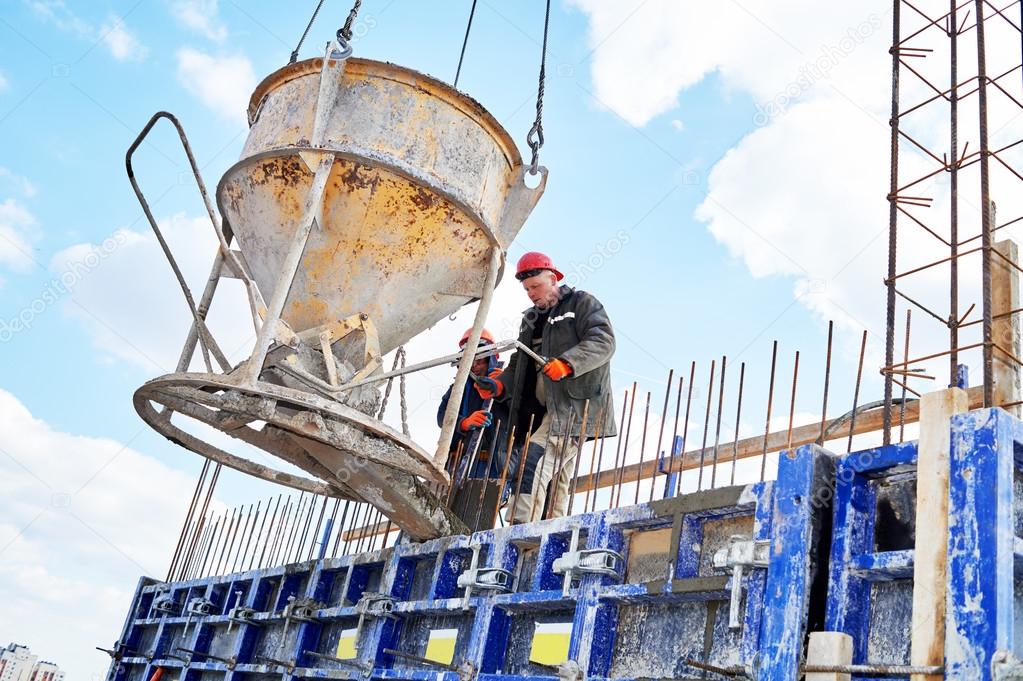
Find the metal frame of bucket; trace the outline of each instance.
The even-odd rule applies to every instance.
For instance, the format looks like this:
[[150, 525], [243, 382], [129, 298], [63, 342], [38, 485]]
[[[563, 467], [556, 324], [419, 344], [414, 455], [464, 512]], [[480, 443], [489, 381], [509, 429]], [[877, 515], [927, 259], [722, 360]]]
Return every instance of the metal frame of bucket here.
[[[286, 299], [299, 270], [308, 238], [322, 218], [324, 187], [338, 152], [323, 147], [323, 134], [351, 50], [331, 42], [322, 61], [312, 139], [300, 155], [314, 175], [298, 228], [292, 236], [268, 302], [263, 298], [241, 251], [232, 249], [233, 229], [214, 209], [179, 121], [166, 111], [155, 114], [127, 152], [126, 165], [131, 183], [183, 292], [193, 320], [175, 373], [147, 382], [135, 392], [134, 405], [142, 418], [165, 437], [203, 456], [256, 477], [314, 493], [366, 501], [378, 507], [416, 540], [457, 533], [465, 529], [431, 492], [431, 485], [446, 485], [445, 460], [461, 394], [452, 397], [436, 453], [433, 457], [400, 432], [336, 398], [342, 391], [396, 375], [365, 376], [378, 368], [379, 352], [374, 355], [375, 329], [365, 315], [333, 323], [332, 336], [308, 332], [295, 334], [282, 319]], [[196, 303], [136, 181], [131, 164], [132, 155], [160, 118], [167, 118], [177, 129], [220, 245], [202, 297]], [[248, 360], [232, 368], [204, 321], [221, 278], [239, 278], [244, 283], [258, 339]], [[299, 338], [321, 342], [327, 362], [325, 382], [302, 372], [298, 365], [289, 370], [301, 385], [269, 383], [260, 376], [272, 348], [295, 342]], [[212, 427], [232, 437], [266, 451], [312, 474], [315, 478], [292, 475], [226, 451], [170, 422], [175, 413]], [[339, 378], [329, 347], [330, 342], [356, 329], [366, 335], [367, 371]], [[504, 259], [503, 247], [488, 229], [492, 241], [486, 275], [468, 347], [476, 348]], [[513, 236], [543, 192], [547, 169], [542, 169], [539, 186], [507, 198], [501, 224], [514, 223]], [[454, 390], [462, 392], [474, 354], [465, 354], [460, 359]], [[207, 371], [187, 371], [198, 347]]]

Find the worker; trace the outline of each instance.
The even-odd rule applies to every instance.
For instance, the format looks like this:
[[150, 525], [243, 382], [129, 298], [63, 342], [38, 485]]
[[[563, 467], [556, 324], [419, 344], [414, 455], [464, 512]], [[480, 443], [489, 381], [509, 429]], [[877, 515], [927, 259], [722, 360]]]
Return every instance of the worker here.
[[[509, 524], [528, 522], [544, 517], [565, 516], [569, 502], [569, 485], [581, 436], [589, 439], [616, 435], [610, 380], [610, 361], [616, 346], [612, 326], [603, 306], [592, 294], [559, 283], [564, 277], [546, 254], [529, 251], [518, 260], [516, 274], [533, 306], [523, 313], [518, 340], [546, 360], [542, 363], [519, 350], [513, 355], [503, 373], [476, 381], [476, 390], [484, 400], [493, 396], [499, 402], [510, 402], [510, 420], [519, 433], [524, 433], [532, 416], [534, 429], [524, 463], [521, 484], [517, 479], [512, 491], [522, 490], [507, 506]], [[549, 485], [554, 504], [545, 514]], [[586, 424], [580, 423], [588, 400]]]
[[[460, 447], [464, 455], [473, 433], [480, 431], [480, 444], [475, 463], [467, 476], [473, 478], [498, 477], [501, 472], [492, 470], [500, 464], [492, 454], [496, 454], [502, 441], [501, 433], [508, 433], [508, 406], [502, 403], [485, 404], [486, 400], [472, 388], [474, 378], [499, 375], [502, 366], [497, 354], [474, 358], [463, 394], [462, 401], [456, 420], [456, 425], [449, 448], [448, 460], [453, 465]], [[452, 383], [441, 400], [437, 415], [438, 426], [442, 426], [444, 417], [453, 386]], [[496, 341], [487, 329], [483, 329], [478, 346], [491, 345]], [[462, 336], [458, 344], [463, 349], [471, 334], [471, 327]]]

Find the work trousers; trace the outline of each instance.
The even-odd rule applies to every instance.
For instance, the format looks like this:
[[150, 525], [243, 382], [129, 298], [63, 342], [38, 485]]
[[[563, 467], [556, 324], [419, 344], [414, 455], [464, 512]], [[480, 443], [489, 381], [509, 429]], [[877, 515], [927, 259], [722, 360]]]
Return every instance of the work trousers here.
[[[530, 488], [511, 498], [506, 511], [506, 520], [510, 523], [524, 523], [541, 519], [550, 488], [554, 505], [548, 510], [548, 517], [561, 517], [566, 515], [569, 503], [569, 489], [578, 447], [578, 437], [562, 437], [550, 432], [552, 417], [551, 412], [547, 410], [539, 427], [530, 438], [530, 450], [537, 446], [543, 448], [543, 453], [537, 463]], [[536, 395], [541, 404], [546, 404], [542, 377], [538, 376]], [[528, 456], [528, 452], [522, 452], [519, 456]]]

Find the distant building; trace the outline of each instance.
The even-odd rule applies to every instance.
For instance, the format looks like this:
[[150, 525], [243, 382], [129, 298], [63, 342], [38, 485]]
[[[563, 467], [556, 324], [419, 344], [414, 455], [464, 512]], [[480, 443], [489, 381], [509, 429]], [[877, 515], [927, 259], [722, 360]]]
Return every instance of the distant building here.
[[46, 661], [39, 661], [37, 656], [31, 653], [30, 649], [25, 646], [12, 643], [0, 650], [0, 681], [63, 681], [64, 673], [56, 664]]

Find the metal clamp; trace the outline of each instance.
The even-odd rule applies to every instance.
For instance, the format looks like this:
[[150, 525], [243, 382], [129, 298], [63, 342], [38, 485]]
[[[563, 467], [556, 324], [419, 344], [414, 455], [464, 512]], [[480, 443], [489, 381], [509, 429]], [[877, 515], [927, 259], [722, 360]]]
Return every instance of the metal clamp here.
[[552, 571], [556, 574], [564, 574], [563, 595], [567, 596], [575, 575], [580, 574], [596, 574], [620, 579], [624, 573], [625, 560], [622, 554], [610, 549], [600, 549], [578, 550], [579, 538], [579, 527], [573, 529], [568, 550], [553, 562]]
[[394, 598], [385, 594], [372, 592], [365, 592], [356, 605], [356, 611], [361, 617], [389, 617], [393, 618]]
[[732, 535], [728, 546], [715, 552], [712, 562], [713, 568], [724, 572], [731, 571], [731, 593], [729, 605], [729, 628], [734, 630], [741, 629], [741, 624], [739, 612], [742, 599], [742, 579], [745, 568], [767, 568], [769, 563], [770, 547], [770, 542], [765, 540], [755, 541], [745, 535]]
[[207, 616], [212, 615], [215, 609], [215, 604], [210, 600], [203, 597], [194, 597], [187, 602], [186, 611], [188, 615]]
[[168, 614], [179, 614], [181, 606], [172, 595], [170, 592], [162, 592], [153, 599], [152, 609], [155, 611]]
[[459, 588], [505, 592], [510, 591], [512, 572], [500, 568], [492, 567], [488, 568], [474, 568], [466, 571], [458, 577], [457, 584]]
[[472, 556], [469, 568], [459, 575], [456, 583], [458, 588], [464, 589], [463, 602], [463, 609], [468, 610], [469, 602], [473, 590], [484, 590], [505, 593], [510, 592], [512, 588], [513, 576], [510, 571], [496, 567], [478, 568], [480, 545], [472, 545]]
[[252, 624], [259, 625], [262, 624], [252, 619], [257, 612], [255, 609], [241, 605], [241, 600], [244, 593], [240, 590], [235, 590], [235, 605], [228, 611], [227, 616], [229, 620], [227, 631], [230, 634], [235, 623], [242, 624]]

